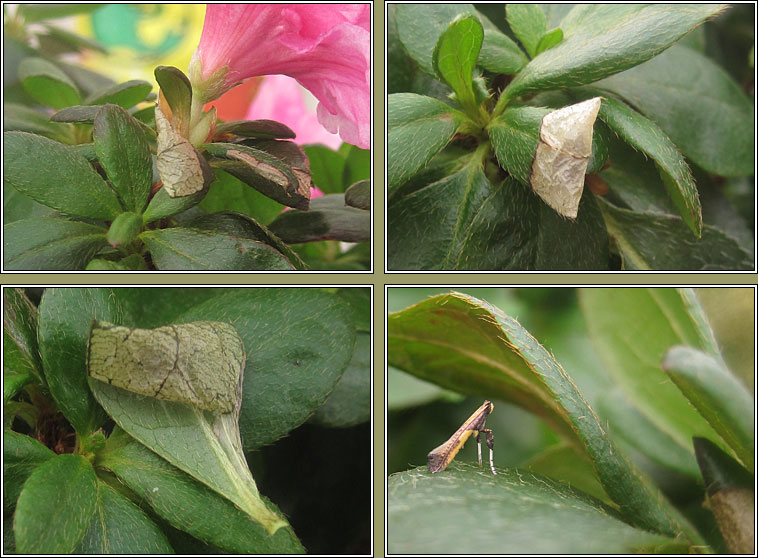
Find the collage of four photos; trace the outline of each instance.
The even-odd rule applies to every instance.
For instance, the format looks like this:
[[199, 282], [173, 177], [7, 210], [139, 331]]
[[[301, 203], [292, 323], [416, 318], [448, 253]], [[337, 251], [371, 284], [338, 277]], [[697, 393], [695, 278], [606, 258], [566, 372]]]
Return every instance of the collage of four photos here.
[[755, 546], [756, 213], [755, 180], [755, 4], [533, 4], [368, 1], [364, 2], [157, 4], [3, 3], [3, 554], [383, 555], [753, 554]]

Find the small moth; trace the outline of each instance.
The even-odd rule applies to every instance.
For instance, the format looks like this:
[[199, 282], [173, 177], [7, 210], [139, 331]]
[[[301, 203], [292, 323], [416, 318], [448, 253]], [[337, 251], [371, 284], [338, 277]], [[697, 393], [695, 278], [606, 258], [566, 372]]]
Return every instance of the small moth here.
[[593, 126], [601, 105], [601, 97], [595, 98], [551, 112], [543, 117], [540, 129], [540, 138], [532, 165], [531, 182], [532, 189], [552, 208], [561, 215], [572, 219], [576, 218], [584, 184], [584, 177], [592, 151]]
[[476, 434], [478, 449], [478, 464], [482, 467], [481, 446], [480, 433], [486, 433], [486, 443], [490, 451], [490, 467], [493, 474], [497, 474], [494, 468], [494, 437], [490, 429], [485, 428], [487, 418], [495, 406], [489, 401], [485, 401], [461, 426], [447, 441], [430, 452], [427, 457], [427, 465], [430, 472], [435, 473], [443, 471], [454, 458], [467, 440], [472, 434]]
[[89, 375], [95, 379], [138, 394], [196, 406], [202, 409], [219, 413], [233, 412], [240, 400], [245, 358], [244, 345], [235, 328], [228, 323], [205, 321], [159, 327], [154, 329], [136, 329], [95, 321], [90, 334], [87, 352], [87, 366]]

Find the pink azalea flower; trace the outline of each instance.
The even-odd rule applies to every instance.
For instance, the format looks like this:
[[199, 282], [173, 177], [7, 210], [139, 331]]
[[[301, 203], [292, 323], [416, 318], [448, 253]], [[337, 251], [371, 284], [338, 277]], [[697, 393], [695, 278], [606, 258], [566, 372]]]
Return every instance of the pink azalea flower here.
[[363, 148], [370, 147], [370, 4], [208, 4], [200, 42], [191, 62], [189, 73], [199, 104], [204, 104], [216, 98], [239, 82], [254, 76], [281, 74], [294, 78], [318, 99], [317, 115], [320, 123], [330, 132], [339, 134], [343, 140]]
[[301, 145], [312, 143], [320, 143], [336, 150], [343, 143], [338, 135], [329, 132], [319, 123], [315, 110], [309, 110], [304, 95], [309, 95], [294, 80], [286, 76], [278, 75], [264, 77], [245, 117], [250, 120], [263, 119], [271, 119], [285, 124], [295, 132], [296, 136], [294, 141]]

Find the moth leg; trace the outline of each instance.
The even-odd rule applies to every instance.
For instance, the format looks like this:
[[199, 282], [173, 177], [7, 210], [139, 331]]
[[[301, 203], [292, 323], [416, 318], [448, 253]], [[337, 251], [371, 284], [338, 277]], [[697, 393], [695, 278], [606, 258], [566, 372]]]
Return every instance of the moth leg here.
[[476, 439], [477, 443], [478, 451], [478, 464], [481, 468], [482, 464], [481, 447], [480, 431], [477, 431]]
[[[493, 474], [495, 475], [497, 474], [494, 468], [494, 436], [490, 428], [481, 430], [486, 433], [486, 443], [490, 451], [490, 467]], [[480, 447], [480, 466], [481, 464], [481, 445]]]

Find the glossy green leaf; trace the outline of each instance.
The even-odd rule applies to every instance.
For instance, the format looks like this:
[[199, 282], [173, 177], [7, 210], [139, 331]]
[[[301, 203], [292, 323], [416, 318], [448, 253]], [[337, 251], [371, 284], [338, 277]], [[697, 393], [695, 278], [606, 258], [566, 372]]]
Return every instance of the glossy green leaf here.
[[484, 29], [484, 39], [479, 57], [478, 64], [490, 71], [501, 73], [516, 73], [528, 60], [516, 43], [500, 31], [485, 17], [474, 9], [472, 4], [403, 4], [397, 6], [395, 16], [398, 35], [408, 53], [424, 71], [430, 74], [435, 73], [432, 61], [434, 49], [441, 34], [455, 18], [462, 14], [472, 14], [480, 20]]
[[558, 215], [526, 187], [511, 178], [492, 186], [480, 170], [471, 173], [461, 170], [429, 184], [406, 196], [394, 198], [388, 209], [388, 268], [395, 270], [438, 269], [472, 270], [587, 269], [606, 269], [608, 265], [608, 239], [602, 217], [591, 193], [585, 189], [576, 220], [570, 221]]
[[338, 294], [350, 303], [356, 330], [356, 340], [352, 357], [339, 382], [325, 403], [311, 419], [315, 423], [330, 428], [344, 428], [370, 420], [371, 404], [371, 294], [368, 288], [346, 288], [340, 290]]
[[185, 74], [177, 68], [169, 66], [157, 66], [154, 71], [155, 78], [159, 85], [161, 91], [172, 111], [171, 120], [173, 125], [181, 135], [185, 138], [189, 136], [190, 117], [192, 98], [192, 86]]
[[86, 380], [86, 353], [92, 320], [96, 319], [113, 323], [123, 323], [123, 308], [110, 289], [48, 288], [43, 295], [39, 308], [39, 339], [42, 361], [50, 391], [60, 410], [80, 435], [88, 435], [102, 425], [106, 417], [92, 396]]
[[139, 237], [149, 249], [156, 268], [162, 270], [290, 270], [294, 268], [283, 254], [266, 244], [231, 235], [186, 228], [176, 227], [172, 228], [144, 231]]
[[481, 24], [476, 16], [464, 14], [455, 19], [441, 34], [433, 52], [433, 64], [436, 74], [448, 84], [453, 89], [457, 101], [472, 118], [476, 118], [480, 113], [474, 92], [472, 78], [474, 69], [481, 47], [484, 34]]
[[388, 479], [387, 492], [388, 503], [387, 524], [388, 552], [392, 554], [531, 554], [615, 552], [621, 554], [660, 552], [662, 547], [671, 552], [687, 552], [687, 545], [674, 539], [632, 526], [620, 519], [614, 510], [582, 492], [543, 476], [520, 470], [498, 468], [497, 477], [475, 465], [454, 463], [443, 472], [433, 475], [421, 467], [392, 475]]
[[436, 99], [408, 93], [400, 93], [388, 96], [387, 178], [388, 182], [388, 194], [392, 192], [415, 174], [450, 141], [466, 117], [462, 114]]
[[536, 53], [538, 54], [553, 47], [558, 44], [563, 40], [563, 32], [561, 28], [556, 28], [545, 34], [542, 37], [538, 43], [536, 49]]
[[209, 189], [204, 189], [192, 195], [172, 198], [164, 188], [160, 188], [150, 200], [144, 213], [143, 218], [145, 224], [180, 213], [196, 205], [206, 197]]
[[93, 135], [95, 151], [99, 161], [125, 208], [140, 215], [148, 201], [152, 180], [152, 158], [148, 143], [140, 123], [119, 106], [106, 103], [98, 112], [94, 122]]
[[619, 208], [600, 199], [599, 204], [609, 233], [613, 238], [621, 255], [626, 269], [649, 270], [694, 270], [713, 271], [718, 270], [729, 271], [754, 269], [754, 259], [739, 245], [738, 241], [716, 228], [707, 225], [703, 227], [701, 239], [695, 241], [687, 237], [691, 232], [681, 218], [649, 211], [632, 211]]
[[591, 83], [637, 65], [657, 55], [705, 20], [724, 9], [724, 5], [675, 5], [657, 4], [649, 5], [595, 4], [575, 6], [559, 23], [565, 38], [560, 44], [544, 52], [532, 61], [516, 76], [503, 93], [504, 100], [511, 99], [530, 91], [554, 89]]
[[344, 194], [331, 194], [314, 199], [311, 203], [308, 211], [291, 210], [281, 213], [269, 226], [270, 230], [285, 242], [290, 244], [323, 240], [338, 240], [346, 242], [367, 242], [371, 240], [371, 212], [346, 205]]
[[244, 137], [267, 139], [295, 139], [295, 133], [287, 126], [279, 122], [271, 120], [244, 120], [240, 121], [233, 121], [217, 124], [215, 131], [215, 136], [217, 137], [229, 134]]
[[519, 40], [524, 47], [531, 59], [539, 52], [537, 46], [546, 30], [546, 20], [545, 15], [541, 7], [535, 4], [507, 4], [505, 10], [508, 24], [513, 33]]
[[72, 148], [43, 137], [23, 132], [4, 132], [4, 181], [36, 201], [65, 213], [95, 219], [112, 219], [122, 211], [120, 204], [114, 193], [107, 184], [92, 167], [89, 162]]
[[212, 184], [208, 193], [200, 204], [200, 208], [209, 213], [231, 211], [248, 215], [260, 223], [269, 223], [284, 210], [284, 206], [250, 187], [235, 177], [217, 168], [215, 172], [216, 179]]
[[93, 105], [114, 104], [126, 109], [130, 108], [134, 106], [145, 99], [152, 89], [152, 85], [148, 82], [141, 80], [132, 80], [102, 89], [88, 96], [86, 100], [87, 104]]
[[202, 410], [198, 407], [136, 394], [90, 378], [89, 384], [96, 399], [121, 428], [172, 464], [227, 498], [272, 534], [288, 524], [281, 515], [268, 508], [261, 498], [242, 452], [236, 413], [216, 414]]
[[345, 156], [338, 151], [329, 148], [320, 144], [305, 145], [304, 150], [307, 155], [310, 165], [313, 184], [326, 194], [337, 193], [342, 193], [349, 184], [343, 186], [342, 179], [346, 164]]
[[692, 406], [661, 369], [660, 364], [663, 355], [674, 345], [688, 345], [718, 356], [718, 348], [705, 316], [691, 289], [653, 288], [588, 288], [580, 291], [580, 303], [595, 350], [629, 405], [642, 415], [643, 419], [651, 422], [667, 436], [676, 449], [661, 448], [654, 439], [638, 435], [631, 441], [640, 452], [651, 455], [661, 451], [671, 451], [672, 457], [666, 460], [677, 460], [676, 453], [682, 450], [690, 452], [692, 435], [707, 436], [716, 439], [716, 435], [704, 419]]
[[39, 111], [23, 105], [5, 102], [3, 106], [3, 130], [6, 131], [14, 130], [39, 134], [58, 141], [66, 141], [69, 136], [69, 131], [68, 127], [57, 122], [51, 122], [49, 116]]
[[81, 104], [81, 99], [77, 87], [61, 69], [53, 63], [41, 58], [25, 58], [19, 66], [19, 77], [26, 92], [39, 102], [55, 109], [60, 109], [67, 106]]
[[101, 480], [98, 480], [98, 499], [96, 509], [86, 533], [75, 550], [75, 554], [172, 554], [173, 550], [164, 534], [156, 524], [138, 507], [134, 503]]
[[93, 123], [101, 107], [96, 105], [75, 105], [73, 106], [66, 107], [58, 111], [50, 117], [51, 122], [74, 123]]
[[599, 117], [626, 142], [651, 157], [659, 166], [662, 179], [668, 193], [678, 210], [682, 218], [696, 237], [700, 238], [702, 231], [702, 213], [696, 187], [687, 163], [671, 141], [658, 126], [623, 103], [613, 98], [604, 98], [600, 111]]
[[23, 271], [41, 271], [82, 270], [89, 260], [103, 247], [107, 245], [105, 228], [84, 223], [57, 218], [33, 218], [15, 221], [4, 226], [3, 242], [4, 252], [4, 266], [8, 269]]
[[6, 428], [3, 433], [3, 505], [4, 513], [8, 513], [15, 509], [17, 500], [28, 477], [42, 464], [56, 455], [54, 452], [33, 438], [13, 431]]
[[[42, 369], [38, 351], [37, 334], [37, 309], [22, 290], [17, 288], [5, 288], [3, 292], [3, 330], [4, 402], [9, 400], [26, 382], [42, 378]], [[18, 375], [14, 392], [9, 393], [7, 389], [12, 382], [11, 375]]]
[[[262, 527], [230, 502], [127, 436], [118, 429], [108, 441], [108, 447], [100, 458], [99, 464], [112, 471], [139, 496], [149, 503], [155, 512], [176, 527], [200, 540], [236, 554], [277, 554], [300, 553], [304, 551], [290, 527], [280, 529], [270, 537]], [[268, 506], [274, 508], [273, 504], [267, 502]]]
[[64, 53], [81, 53], [90, 50], [107, 56], [107, 49], [103, 44], [96, 40], [73, 33], [55, 25], [51, 24], [43, 24], [46, 33], [36, 35], [40, 45], [40, 51], [45, 55], [51, 58], [56, 58]]
[[209, 161], [212, 167], [222, 169], [267, 196], [287, 206], [307, 210], [310, 197], [310, 173], [301, 167], [290, 165], [268, 152], [242, 145], [222, 143], [204, 144], [203, 148], [210, 156]]
[[345, 193], [345, 203], [346, 205], [360, 209], [369, 210], [371, 209], [371, 184], [370, 180], [361, 180], [349, 186]]
[[107, 241], [111, 246], [116, 247], [128, 245], [135, 241], [143, 225], [142, 215], [129, 212], [124, 212], [117, 217], [111, 225], [106, 236]]
[[93, 12], [105, 5], [103, 4], [19, 4], [19, 12], [27, 23], [32, 22], [68, 17], [73, 15], [86, 14]]
[[515, 107], [507, 110], [500, 116], [492, 120], [487, 127], [498, 162], [502, 168], [507, 171], [524, 185], [529, 185], [532, 169], [532, 165], [539, 139], [539, 134], [542, 118], [551, 111], [546, 109], [533, 107]]
[[663, 369], [691, 403], [737, 454], [748, 469], [752, 471], [754, 467], [754, 434], [752, 416], [755, 405], [752, 396], [745, 388], [731, 373], [720, 360], [695, 349], [679, 346], [671, 349], [665, 354], [661, 365]]
[[203, 319], [233, 323], [244, 342], [249, 356], [245, 370], [244, 393], [240, 424], [244, 449], [248, 451], [273, 442], [301, 424], [322, 405], [337, 383], [351, 359], [355, 342], [355, 330], [349, 309], [341, 297], [309, 289], [227, 289], [221, 294], [192, 306], [177, 316], [178, 323]]
[[[593, 462], [601, 484], [627, 520], [634, 524], [659, 533], [674, 535], [686, 527], [675, 508], [663, 500], [652, 484], [638, 472], [617, 447], [600, 420], [561, 366], [517, 321], [491, 305], [467, 295], [452, 293], [434, 297], [400, 312], [391, 313], [388, 317], [388, 363], [424, 379], [461, 392], [517, 402], [521, 406], [544, 417], [567, 439], [583, 448]], [[556, 401], [558, 406], [547, 405], [546, 401]]]
[[189, 228], [221, 233], [256, 241], [267, 244], [282, 253], [297, 270], [309, 269], [296, 252], [266, 227], [247, 215], [231, 212], [219, 212], [213, 214], [201, 216], [185, 222], [184, 225]]
[[[641, 112], [655, 122], [686, 156], [699, 166], [712, 173], [722, 176], [750, 175], [754, 166], [753, 105], [733, 77], [703, 54], [675, 44], [671, 48], [645, 63], [594, 84], [594, 86], [610, 91], [626, 99]], [[700, 95], [699, 91], [709, 91], [707, 96]]]
[[89, 262], [84, 270], [88, 271], [148, 271], [149, 269], [144, 259], [138, 254], [132, 254], [117, 261], [102, 259], [94, 259]]
[[97, 481], [93, 467], [83, 456], [71, 454], [56, 455], [42, 464], [28, 478], [19, 497], [14, 518], [14, 531], [17, 552], [27, 554], [61, 554], [73, 552], [85, 533], [96, 508], [97, 498]]

